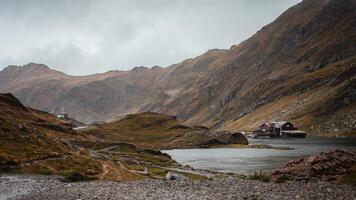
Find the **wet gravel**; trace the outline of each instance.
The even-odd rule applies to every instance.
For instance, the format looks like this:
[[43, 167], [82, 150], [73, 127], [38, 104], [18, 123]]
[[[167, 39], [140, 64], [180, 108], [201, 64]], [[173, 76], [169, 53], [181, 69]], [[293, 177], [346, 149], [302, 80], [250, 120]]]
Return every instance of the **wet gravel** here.
[[104, 181], [99, 181], [72, 183], [62, 182], [59, 177], [51, 176], [25, 175], [4, 175], [0, 177], [0, 199], [27, 200], [43, 200], [47, 199], [54, 200], [115, 199], [170, 199], [174, 200], [185, 199], [267, 199], [314, 199], [332, 200], [336, 199], [340, 200], [344, 199], [351, 200], [356, 199], [356, 187], [348, 185], [341, 185], [333, 183], [323, 182], [289, 182], [280, 184], [274, 183], [267, 183], [251, 180], [245, 180], [237, 178], [215, 178], [211, 180], [196, 182], [188, 180], [147, 180], [128, 183], [123, 183]]

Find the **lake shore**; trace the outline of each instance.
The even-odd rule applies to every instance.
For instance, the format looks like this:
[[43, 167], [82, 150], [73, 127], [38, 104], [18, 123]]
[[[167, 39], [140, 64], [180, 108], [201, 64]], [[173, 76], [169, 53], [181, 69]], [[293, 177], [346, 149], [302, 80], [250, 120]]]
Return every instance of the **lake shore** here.
[[74, 199], [169, 199], [355, 199], [356, 195], [356, 186], [343, 185], [327, 182], [312, 182], [292, 181], [284, 183], [267, 183], [255, 180], [245, 180], [237, 177], [219, 178], [204, 181], [178, 180], [160, 180], [150, 179], [126, 183], [103, 181], [80, 182], [72, 183], [62, 182], [59, 177], [53, 176], [29, 175], [4, 175], [0, 177], [0, 199], [25, 200], [35, 199], [39, 200], [46, 199], [57, 200], [61, 199], [65, 200]]
[[244, 149], [249, 149], [247, 148], [256, 149], [266, 149], [283, 150], [293, 150], [295, 149], [287, 146], [276, 146], [264, 144], [250, 144], [246, 145], [242, 144], [227, 144], [225, 145], [218, 145], [210, 147], [212, 148], [227, 148]]
[[203, 149], [181, 149], [161, 151], [168, 154], [179, 163], [183, 165], [188, 165], [194, 168], [221, 172], [225, 173], [246, 174], [262, 171], [272, 172], [283, 167], [289, 161], [305, 157], [311, 155], [336, 149], [352, 149], [356, 148], [356, 141], [351, 138], [338, 138], [312, 137], [314, 138], [290, 139], [249, 139], [249, 145], [231, 145], [223, 147], [219, 147]]

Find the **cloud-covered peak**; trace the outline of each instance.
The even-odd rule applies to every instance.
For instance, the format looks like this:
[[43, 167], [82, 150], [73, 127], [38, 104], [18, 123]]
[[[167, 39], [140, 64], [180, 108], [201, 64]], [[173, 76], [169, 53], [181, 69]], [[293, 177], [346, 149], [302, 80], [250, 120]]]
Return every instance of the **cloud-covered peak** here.
[[232, 44], [236, 44], [249, 37], [264, 25], [270, 22], [286, 9], [301, 0], [268, 0], [264, 1], [232, 0], [215, 1], [211, 0], [179, 1], [156, 0], [150, 1], [118, 1], [114, 0], [102, 1], [81, 0], [77, 1], [35, 1], [16, 0], [12, 1], [0, 1], [0, 26], [2, 30], [0, 34], [1, 47], [0, 69], [11, 64], [20, 65], [31, 62], [44, 63], [70, 74], [86, 74], [102, 72], [109, 70], [126, 70], [136, 66], [166, 66], [200, 54], [212, 48], [229, 48]]

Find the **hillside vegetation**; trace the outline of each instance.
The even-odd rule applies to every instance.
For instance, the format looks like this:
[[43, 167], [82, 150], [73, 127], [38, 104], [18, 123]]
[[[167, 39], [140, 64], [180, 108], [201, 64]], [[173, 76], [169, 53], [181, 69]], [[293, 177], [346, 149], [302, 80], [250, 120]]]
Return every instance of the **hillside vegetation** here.
[[[174, 161], [167, 154], [163, 154], [158, 151], [142, 148], [137, 148], [136, 146], [120, 142], [116, 142], [108, 140], [104, 141], [98, 137], [91, 135], [82, 135], [77, 133], [70, 127], [72, 125], [60, 120], [51, 114], [26, 107], [10, 93], [0, 94], [0, 173], [17, 173], [56, 174], [65, 176], [69, 180], [81, 180], [102, 179], [120, 181], [129, 181], [151, 177], [160, 178], [164, 177], [166, 170], [163, 168], [180, 168], [181, 166]], [[147, 169], [145, 173], [143, 171]]]
[[247, 140], [241, 133], [221, 132], [212, 132], [204, 127], [190, 127], [180, 124], [175, 117], [148, 112], [129, 115], [117, 121], [89, 127], [77, 132], [72, 129], [72, 119], [69, 123], [60, 120], [48, 113], [26, 107], [10, 93], [0, 94], [0, 172], [13, 173], [55, 174], [64, 176], [67, 181], [74, 181], [100, 179], [119, 181], [129, 181], [147, 178], [164, 178], [169, 171], [176, 171], [188, 177], [199, 180], [207, 177], [191, 172], [191, 168], [186, 169], [174, 161], [170, 156], [159, 151], [161, 149], [199, 147], [209, 148], [215, 145], [238, 144], [247, 144]]
[[200, 126], [187, 126], [179, 123], [176, 117], [150, 112], [143, 112], [145, 113], [130, 114], [119, 120], [91, 127], [91, 128], [80, 133], [84, 135], [101, 135], [101, 138], [107, 141], [118, 141], [132, 144], [139, 147], [154, 149], [194, 148], [208, 148], [216, 145], [237, 144], [246, 144], [248, 143], [246, 139], [241, 133], [209, 131], [208, 128]]
[[87, 151], [78, 151], [61, 141], [70, 138], [75, 138], [75, 133], [69, 126], [58, 120], [50, 114], [24, 107], [17, 99], [10, 94], [0, 94], [0, 169], [3, 171], [11, 171], [33, 173], [59, 173], [63, 170], [72, 169], [78, 170], [85, 173], [90, 173], [91, 175], [100, 174], [102, 170], [100, 162], [90, 157]]

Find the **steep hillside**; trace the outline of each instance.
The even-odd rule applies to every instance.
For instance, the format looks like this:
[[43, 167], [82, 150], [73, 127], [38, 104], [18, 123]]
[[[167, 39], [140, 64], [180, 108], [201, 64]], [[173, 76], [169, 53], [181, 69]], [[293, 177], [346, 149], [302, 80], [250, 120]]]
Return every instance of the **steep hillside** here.
[[[92, 175], [101, 173], [101, 166], [99, 162], [93, 159], [85, 152], [77, 152], [77, 150], [65, 144], [60, 138], [64, 140], [75, 137], [74, 132], [69, 126], [58, 120], [50, 114], [24, 107], [19, 101], [10, 94], [0, 94], [0, 166], [0, 170], [36, 173], [58, 173], [69, 168], [84, 171], [90, 171]], [[85, 168], [81, 165], [87, 163]]]
[[[262, 29], [248, 40], [237, 46], [232, 46], [230, 50], [219, 56], [217, 60], [204, 66], [205, 70], [175, 88], [180, 88], [180, 94], [171, 99], [166, 98], [157, 103], [153, 103], [151, 109], [161, 112], [175, 114], [189, 124], [200, 124], [211, 127], [234, 130], [251, 130], [265, 121], [272, 120], [290, 120], [303, 129], [315, 134], [323, 134], [327, 132], [355, 132], [356, 124], [355, 102], [356, 42], [356, 34], [355, 30], [356, 20], [355, 0], [338, 1], [334, 0], [306, 0], [301, 3], [289, 9], [272, 23]], [[175, 80], [172, 72], [169, 80]]]
[[[69, 124], [59, 120], [51, 114], [25, 107], [12, 94], [0, 94], [0, 173], [7, 172], [15, 173], [56, 174], [67, 176], [78, 176], [74, 173], [82, 174], [79, 178], [90, 178], [120, 181], [127, 181], [140, 179], [148, 177], [162, 178], [166, 171], [164, 167], [174, 168], [180, 166], [167, 155], [156, 151], [142, 148], [137, 148], [132, 145], [123, 143], [110, 141], [102, 141], [99, 137], [82, 135], [74, 131]], [[141, 172], [147, 167], [147, 173]]]
[[302, 129], [312, 134], [355, 134], [356, 126], [356, 92], [355, 88], [356, 60], [356, 0], [305, 0], [289, 9], [273, 22], [264, 27], [249, 39], [226, 50], [211, 50], [202, 55], [165, 68], [156, 67], [150, 68], [137, 67], [130, 71], [113, 71], [103, 74], [77, 77], [68, 75], [49, 69], [44, 65], [31, 64], [21, 67], [11, 66], [0, 72], [0, 91], [12, 92], [26, 104], [55, 114], [63, 104], [71, 116], [81, 121], [88, 122], [106, 120], [128, 113], [151, 111], [177, 116], [179, 120], [189, 125], [197, 124], [216, 129], [239, 130], [251, 130], [268, 120], [290, 120]]

